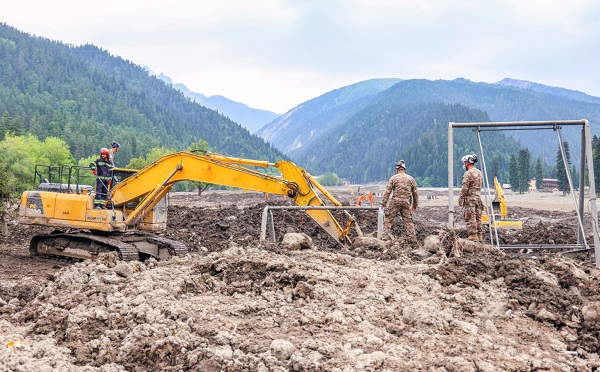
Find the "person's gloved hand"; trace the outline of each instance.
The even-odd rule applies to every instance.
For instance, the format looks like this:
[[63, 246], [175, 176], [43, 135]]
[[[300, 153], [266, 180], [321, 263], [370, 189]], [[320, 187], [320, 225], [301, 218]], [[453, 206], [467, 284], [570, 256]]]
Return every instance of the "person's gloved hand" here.
[[92, 170], [93, 175], [96, 175], [97, 173], [97, 171], [96, 170]]

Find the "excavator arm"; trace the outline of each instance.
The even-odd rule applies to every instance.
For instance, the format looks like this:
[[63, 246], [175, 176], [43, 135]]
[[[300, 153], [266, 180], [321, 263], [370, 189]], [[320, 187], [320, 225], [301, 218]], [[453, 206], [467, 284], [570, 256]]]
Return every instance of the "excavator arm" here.
[[495, 176], [494, 178], [494, 184], [496, 195], [497, 200], [499, 204], [500, 217], [503, 219], [507, 219], [507, 210], [506, 201], [504, 195], [503, 190], [499, 182]]
[[[490, 225], [493, 219], [495, 228], [504, 229], [522, 229], [522, 221], [515, 219], [508, 218], [507, 207], [506, 201], [502, 187], [497, 178], [498, 177], [494, 177], [495, 199], [492, 203], [492, 213], [494, 213], [493, 218], [487, 215], [485, 208], [482, 217], [482, 223]], [[500, 214], [495, 214], [497, 210]]]
[[[287, 196], [300, 206], [323, 206], [324, 202], [317, 194], [315, 190], [319, 191], [335, 206], [342, 205], [310, 175], [303, 169], [288, 161], [280, 161], [276, 163], [238, 158], [232, 158], [212, 153], [201, 155], [189, 152], [178, 152], [160, 158], [116, 185], [111, 191], [111, 200], [116, 208], [123, 207], [129, 203], [138, 202], [137, 207], [125, 216], [124, 223], [128, 226], [137, 226], [154, 207], [171, 189], [174, 184], [181, 181], [195, 181]], [[340, 243], [349, 243], [348, 233], [350, 225], [345, 230], [328, 210], [309, 210], [305, 212], [331, 236]], [[267, 174], [248, 167], [276, 168], [281, 173], [281, 177]]]

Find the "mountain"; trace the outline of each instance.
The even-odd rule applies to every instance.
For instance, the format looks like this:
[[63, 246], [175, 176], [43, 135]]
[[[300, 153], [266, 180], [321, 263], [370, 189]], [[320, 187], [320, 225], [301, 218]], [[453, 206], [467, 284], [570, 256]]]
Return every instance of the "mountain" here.
[[[5, 24], [0, 25], [0, 116], [11, 119], [16, 134], [31, 133], [41, 140], [51, 136], [63, 139], [77, 160], [98, 153], [100, 147], [106, 146], [115, 140], [122, 144], [118, 160], [123, 167], [132, 157], [144, 157], [153, 147], [163, 147], [174, 150], [182, 150], [200, 139], [206, 140], [212, 150], [228, 155], [272, 161], [286, 156], [265, 141], [218, 112], [196, 104], [179, 92], [147, 72], [143, 68], [92, 45], [72, 46], [27, 34]], [[4, 136], [6, 128], [0, 128], [0, 138]]]
[[401, 80], [390, 78], [388, 79], [374, 79], [361, 82], [337, 89], [304, 103], [289, 111], [261, 128], [256, 134], [260, 136], [291, 156], [296, 152], [309, 144], [333, 127], [342, 123], [355, 113], [373, 103], [377, 94], [387, 89]]
[[588, 95], [582, 92], [561, 88], [548, 86], [528, 81], [506, 78], [494, 84], [505, 86], [513, 87], [551, 94], [578, 101], [600, 104], [600, 98]]
[[207, 97], [203, 94], [192, 92], [183, 84], [180, 83], [174, 84], [170, 78], [161, 73], [157, 77], [181, 92], [187, 97], [199, 104], [215, 110], [228, 117], [232, 120], [240, 124], [252, 133], [254, 133], [263, 126], [281, 115], [267, 110], [254, 109], [244, 104], [229, 99], [223, 96], [217, 95]]
[[[298, 106], [263, 128], [257, 133], [281, 149], [299, 163], [320, 172], [331, 171], [354, 182], [366, 182], [382, 180], [391, 172], [391, 165], [400, 158], [416, 160], [412, 168], [425, 172], [418, 175], [423, 179], [428, 178], [431, 185], [441, 186], [448, 167], [432, 169], [423, 164], [425, 158], [430, 164], [432, 155], [446, 163], [445, 154], [447, 146], [441, 139], [447, 135], [448, 121], [515, 121], [587, 119], [591, 122], [593, 133], [598, 133], [600, 117], [600, 105], [591, 97], [579, 92], [530, 84], [531, 88], [516, 87], [505, 79], [503, 84], [475, 83], [465, 79], [441, 80], [410, 79], [398, 81], [388, 87], [349, 104], [346, 100], [338, 102], [335, 98], [354, 92], [356, 84], [330, 92]], [[505, 152], [487, 154], [500, 157], [501, 166], [506, 170], [508, 150], [516, 155], [520, 146], [529, 148], [534, 157], [541, 157], [547, 166], [554, 166], [559, 141], [555, 131], [530, 131], [507, 131], [503, 141], [511, 141], [510, 146], [504, 149], [498, 144], [496, 148]], [[579, 162], [580, 128], [561, 127], [562, 138], [571, 144], [572, 164]], [[463, 142], [461, 146], [477, 152], [475, 138], [471, 136], [470, 146]], [[482, 140], [495, 142], [494, 135], [483, 133]], [[442, 147], [430, 147], [427, 142], [442, 142]], [[328, 117], [322, 114], [340, 111], [341, 115]], [[464, 112], [464, 108], [477, 110], [468, 114]], [[410, 141], [398, 138], [409, 135]], [[305, 113], [317, 113], [312, 116]]]
[[[391, 101], [380, 101], [378, 104], [365, 108], [348, 119], [344, 124], [331, 129], [318, 140], [313, 142], [295, 157], [296, 161], [318, 174], [328, 172], [337, 174], [353, 183], [363, 183], [384, 180], [390, 177], [394, 171], [393, 165], [400, 159], [406, 160], [409, 174], [413, 175], [420, 186], [447, 186], [448, 165], [447, 160], [447, 122], [482, 122], [489, 121], [489, 117], [483, 111], [458, 104], [430, 103], [409, 103], [401, 104]], [[507, 169], [510, 154], [519, 151], [519, 143], [499, 132], [494, 132], [483, 140], [488, 155], [498, 157], [499, 164]], [[466, 153], [478, 152], [476, 139], [471, 131], [462, 130], [455, 133], [454, 138], [456, 157], [454, 173], [461, 176], [459, 158]], [[498, 175], [503, 179], [507, 179], [507, 171], [501, 171]]]

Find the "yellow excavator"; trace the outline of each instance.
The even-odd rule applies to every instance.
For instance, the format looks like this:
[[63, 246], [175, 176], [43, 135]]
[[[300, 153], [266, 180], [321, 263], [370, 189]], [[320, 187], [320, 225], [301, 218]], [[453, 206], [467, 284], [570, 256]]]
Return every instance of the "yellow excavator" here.
[[482, 215], [482, 224], [490, 225], [491, 220], [496, 229], [522, 229], [523, 225], [521, 220], [508, 218], [506, 201], [504, 195], [503, 190], [496, 176], [494, 177], [495, 197], [494, 201], [492, 201], [492, 210], [494, 214], [493, 219], [489, 217], [485, 208]]
[[[49, 234], [34, 236], [30, 243], [30, 254], [34, 256], [60, 256], [81, 259], [93, 259], [101, 252], [118, 251], [123, 260], [141, 260], [151, 257], [162, 259], [186, 254], [188, 250], [185, 244], [156, 235], [156, 232], [165, 231], [167, 222], [167, 202], [165, 197], [175, 183], [182, 181], [194, 181], [287, 196], [300, 206], [325, 206], [324, 201], [316, 194], [317, 190], [336, 206], [342, 205], [305, 170], [288, 161], [271, 162], [230, 157], [208, 152], [201, 154], [189, 152], [180, 152], [163, 156], [141, 170], [120, 169], [121, 173], [127, 175], [123, 180], [112, 182], [106, 209], [95, 209], [92, 187], [80, 184], [81, 174], [92, 174], [87, 167], [68, 166], [36, 168], [35, 173], [41, 182], [36, 191], [25, 191], [22, 195], [19, 210], [19, 223], [37, 225], [62, 229]], [[306, 213], [341, 245], [351, 243], [348, 235], [354, 220], [347, 211], [348, 223], [344, 229], [328, 209], [307, 209]], [[254, 167], [278, 169], [282, 176], [275, 176], [257, 171]], [[41, 173], [47, 173], [60, 181], [51, 183]]]

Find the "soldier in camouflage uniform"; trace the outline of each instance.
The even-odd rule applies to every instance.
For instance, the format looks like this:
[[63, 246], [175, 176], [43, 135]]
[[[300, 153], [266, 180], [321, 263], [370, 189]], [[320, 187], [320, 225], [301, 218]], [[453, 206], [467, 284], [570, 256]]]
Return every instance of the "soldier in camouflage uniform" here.
[[477, 156], [473, 155], [465, 155], [461, 160], [466, 171], [463, 176], [461, 192], [459, 198], [459, 206], [463, 206], [463, 217], [467, 226], [468, 240], [479, 241], [483, 241], [482, 236], [483, 229], [482, 222], [482, 215], [483, 205], [480, 194], [483, 181], [483, 175], [481, 171], [476, 168], [474, 164], [478, 161]]
[[[401, 215], [406, 230], [408, 241], [415, 246], [417, 242], [411, 209], [416, 211], [418, 204], [418, 196], [417, 185], [413, 177], [406, 173], [406, 164], [402, 160], [395, 164], [396, 174], [390, 178], [381, 204], [381, 208], [385, 208], [385, 212], [385, 219], [383, 229], [383, 239], [389, 238], [391, 231], [391, 225], [398, 213]], [[386, 209], [388, 198], [390, 201], [389, 205]]]

